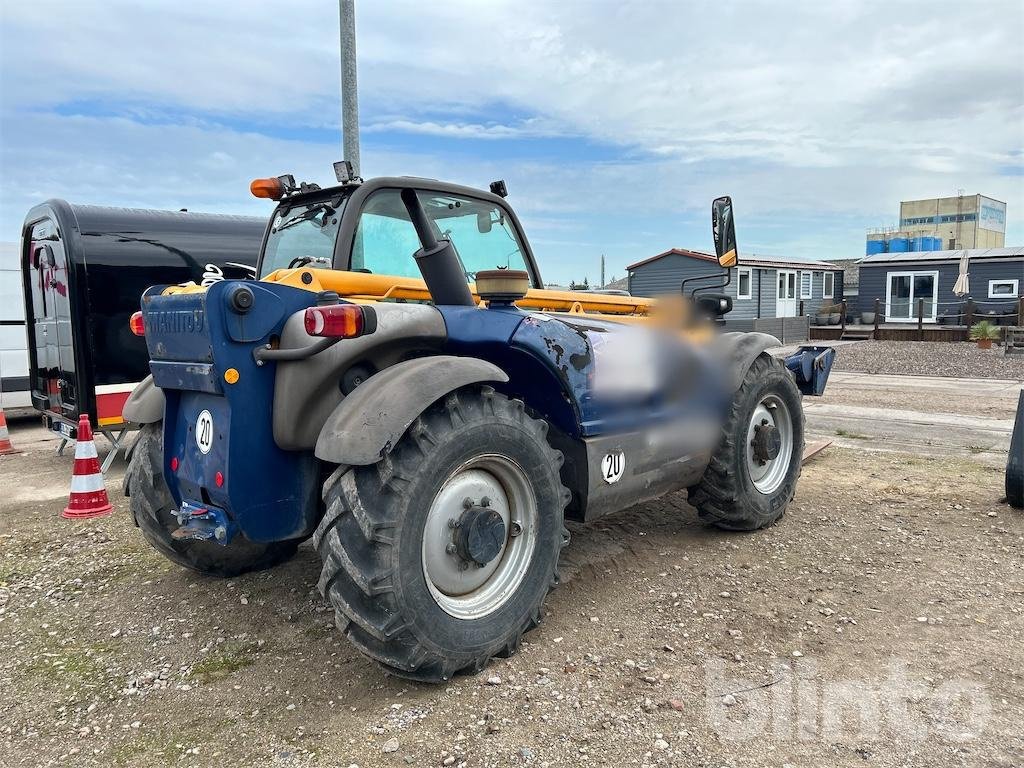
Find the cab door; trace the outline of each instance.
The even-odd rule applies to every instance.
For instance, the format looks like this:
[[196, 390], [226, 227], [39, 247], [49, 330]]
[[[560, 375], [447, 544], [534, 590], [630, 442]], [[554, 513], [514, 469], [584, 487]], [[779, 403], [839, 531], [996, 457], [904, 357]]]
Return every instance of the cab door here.
[[33, 402], [44, 409], [65, 418], [72, 418], [76, 412], [77, 396], [74, 385], [76, 379], [70, 306], [70, 287], [66, 252], [54, 222], [45, 220], [32, 226], [26, 274], [30, 292], [32, 319], [31, 338], [30, 343], [35, 350], [35, 366], [31, 373]]

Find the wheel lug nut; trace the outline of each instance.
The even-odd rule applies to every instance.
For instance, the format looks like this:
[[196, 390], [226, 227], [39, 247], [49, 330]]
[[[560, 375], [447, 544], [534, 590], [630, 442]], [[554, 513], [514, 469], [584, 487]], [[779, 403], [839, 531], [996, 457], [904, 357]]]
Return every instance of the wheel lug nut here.
[[490, 501], [489, 497], [483, 496], [479, 504], [483, 507], [489, 507], [491, 502]]
[[459, 521], [453, 518], [450, 518], [447, 524], [450, 529], [455, 529], [459, 527], [460, 523]]
[[766, 419], [762, 419], [761, 424], [763, 426], [767, 426], [769, 423], [770, 422]]
[[471, 498], [465, 497], [462, 502], [463, 509], [469, 509], [473, 506], [473, 502]]

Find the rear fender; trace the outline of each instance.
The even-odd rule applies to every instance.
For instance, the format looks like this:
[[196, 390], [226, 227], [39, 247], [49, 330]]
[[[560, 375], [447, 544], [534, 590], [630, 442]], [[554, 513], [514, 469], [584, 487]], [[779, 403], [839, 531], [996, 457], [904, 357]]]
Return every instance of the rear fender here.
[[387, 454], [416, 418], [429, 406], [449, 393], [470, 384], [486, 382], [506, 383], [509, 377], [496, 365], [477, 358], [436, 355], [401, 362], [369, 377], [336, 407], [322, 428], [316, 443], [315, 454], [319, 459], [336, 464], [359, 465], [374, 464]]
[[125, 421], [137, 424], [145, 424], [156, 423], [164, 418], [165, 398], [163, 391], [154, 384], [153, 376], [149, 375], [135, 388], [123, 406], [122, 414]]
[[758, 332], [729, 332], [717, 337], [715, 341], [715, 347], [729, 378], [729, 382], [733, 392], [739, 389], [751, 365], [756, 358], [770, 348], [781, 346], [781, 342], [774, 336]]

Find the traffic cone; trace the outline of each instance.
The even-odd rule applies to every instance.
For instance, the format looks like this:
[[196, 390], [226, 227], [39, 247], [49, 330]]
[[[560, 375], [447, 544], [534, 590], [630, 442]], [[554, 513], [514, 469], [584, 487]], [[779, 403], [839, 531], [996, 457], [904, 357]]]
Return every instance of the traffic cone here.
[[69, 503], [62, 513], [62, 518], [79, 520], [103, 516], [112, 512], [112, 506], [105, 488], [103, 476], [99, 464], [97, 451], [93, 438], [88, 416], [82, 413], [79, 422], [75, 452], [75, 458]]
[[0, 406], [0, 455], [5, 455], [21, 453], [14, 448], [9, 437], [9, 433], [4, 412], [2, 406]]

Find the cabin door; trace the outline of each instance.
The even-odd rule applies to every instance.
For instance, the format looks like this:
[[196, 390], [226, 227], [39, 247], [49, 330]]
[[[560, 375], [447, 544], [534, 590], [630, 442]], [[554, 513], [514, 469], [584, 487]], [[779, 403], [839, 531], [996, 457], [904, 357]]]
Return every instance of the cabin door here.
[[796, 271], [778, 270], [777, 275], [777, 294], [776, 317], [797, 317], [797, 300], [796, 296], [797, 284]]

